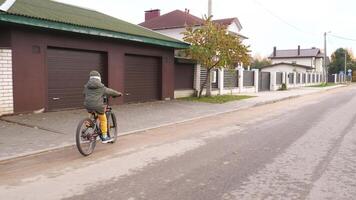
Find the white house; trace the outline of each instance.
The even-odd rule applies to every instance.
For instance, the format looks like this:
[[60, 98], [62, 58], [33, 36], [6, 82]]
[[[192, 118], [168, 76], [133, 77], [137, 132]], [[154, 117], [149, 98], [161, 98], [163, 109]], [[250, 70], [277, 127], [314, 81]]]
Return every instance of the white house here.
[[[179, 40], [183, 40], [183, 33], [188, 26], [197, 28], [203, 25], [204, 21], [203, 19], [190, 14], [188, 10], [185, 11], [177, 10], [161, 15], [158, 9], [145, 11], [145, 21], [139, 24], [139, 25]], [[231, 77], [237, 77], [237, 71], [235, 70], [214, 70], [212, 73], [212, 82], [213, 94], [219, 94], [226, 93], [225, 89], [231, 91], [238, 87], [237, 80]], [[234, 17], [235, 18], [229, 18], [213, 20], [215, 23], [226, 26], [229, 33], [240, 37], [241, 41], [248, 38], [241, 34], [242, 26], [238, 18]], [[194, 71], [194, 89], [199, 90], [206, 76], [206, 70], [198, 64], [191, 66]], [[187, 95], [192, 94], [193, 90], [183, 90], [179, 88], [176, 88], [175, 97], [181, 97]], [[175, 67], [176, 74], [180, 76], [189, 76], [193, 73], [185, 74], [188, 70], [184, 72], [179, 63]], [[176, 82], [182, 78], [177, 76], [176, 76]], [[176, 57], [179, 57], [179, 53], [176, 53]]]
[[261, 67], [261, 71], [266, 72], [282, 72], [291, 73], [295, 72], [302, 73], [310, 72], [314, 69], [312, 67], [304, 65], [288, 63], [280, 62], [282, 63], [277, 63]]
[[278, 50], [274, 46], [273, 52], [269, 58], [272, 62], [273, 66], [269, 66], [269, 68], [276, 67], [281, 67], [281, 65], [274, 65], [276, 64], [283, 63], [294, 64], [294, 65], [284, 65], [284, 68], [295, 68], [295, 63], [296, 64], [300, 66], [304, 66], [304, 69], [308, 69], [305, 67], [309, 67], [309, 71], [317, 72], [322, 73], [323, 71], [323, 54], [320, 49], [314, 47], [309, 49], [301, 49], [299, 45], [297, 49], [282, 50]]
[[[179, 10], [178, 9], [160, 16], [160, 9], [151, 10], [145, 11], [145, 21], [139, 24], [139, 25], [169, 36], [183, 41], [183, 36], [182, 32], [184, 32], [187, 26], [199, 27], [203, 24], [204, 20], [200, 18], [190, 14], [188, 10], [184, 11]], [[242, 30], [242, 26], [239, 20], [235, 17], [236, 18], [227, 18], [223, 19], [213, 20], [213, 22], [223, 25], [227, 26], [228, 31], [232, 34], [236, 34], [242, 39], [247, 39], [247, 37], [242, 35], [240, 32]]]

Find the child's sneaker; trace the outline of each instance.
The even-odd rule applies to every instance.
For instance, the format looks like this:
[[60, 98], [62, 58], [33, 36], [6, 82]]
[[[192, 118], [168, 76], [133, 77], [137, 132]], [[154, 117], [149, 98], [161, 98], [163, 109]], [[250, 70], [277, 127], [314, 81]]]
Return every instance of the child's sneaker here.
[[113, 141], [113, 139], [106, 135], [105, 137], [102, 137], [102, 143], [104, 144], [109, 143]]

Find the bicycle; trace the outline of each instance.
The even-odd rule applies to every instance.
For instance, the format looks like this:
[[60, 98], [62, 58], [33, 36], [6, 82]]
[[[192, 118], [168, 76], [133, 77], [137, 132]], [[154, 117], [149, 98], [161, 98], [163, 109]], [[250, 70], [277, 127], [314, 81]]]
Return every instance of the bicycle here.
[[[80, 121], [77, 127], [76, 134], [76, 145], [80, 153], [84, 156], [88, 156], [93, 153], [95, 148], [98, 137], [102, 138], [102, 134], [100, 126], [100, 122], [98, 118], [98, 114], [94, 112], [90, 112], [91, 116]], [[108, 136], [114, 140], [109, 143], [115, 143], [117, 139], [118, 128], [117, 125], [116, 117], [108, 103], [108, 97], [104, 97], [104, 102], [106, 106], [105, 111], [108, 123]]]

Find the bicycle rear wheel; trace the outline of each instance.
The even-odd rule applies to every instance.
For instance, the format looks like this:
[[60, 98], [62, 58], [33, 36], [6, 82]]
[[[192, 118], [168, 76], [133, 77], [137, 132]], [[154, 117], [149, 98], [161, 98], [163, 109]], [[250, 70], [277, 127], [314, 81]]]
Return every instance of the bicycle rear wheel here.
[[117, 122], [115, 114], [111, 112], [111, 113], [107, 115], [108, 125], [108, 136], [112, 138], [114, 140], [110, 143], [115, 143], [117, 139], [118, 129]]
[[79, 121], [81, 122], [78, 125], [76, 133], [76, 145], [78, 149], [79, 152], [84, 156], [89, 156], [94, 150], [96, 145], [96, 141], [95, 132], [93, 121], [89, 118]]

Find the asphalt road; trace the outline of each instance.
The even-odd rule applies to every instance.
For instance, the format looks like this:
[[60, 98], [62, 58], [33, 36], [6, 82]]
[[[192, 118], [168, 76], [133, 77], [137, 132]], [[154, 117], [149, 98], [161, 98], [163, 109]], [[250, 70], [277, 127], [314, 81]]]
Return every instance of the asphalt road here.
[[267, 105], [161, 128], [123, 137], [115, 145], [99, 145], [92, 156], [84, 158], [73, 148], [50, 152], [35, 156], [0, 163], [0, 199], [73, 199], [164, 200], [270, 199], [356, 199], [356, 86], [347, 87]]

